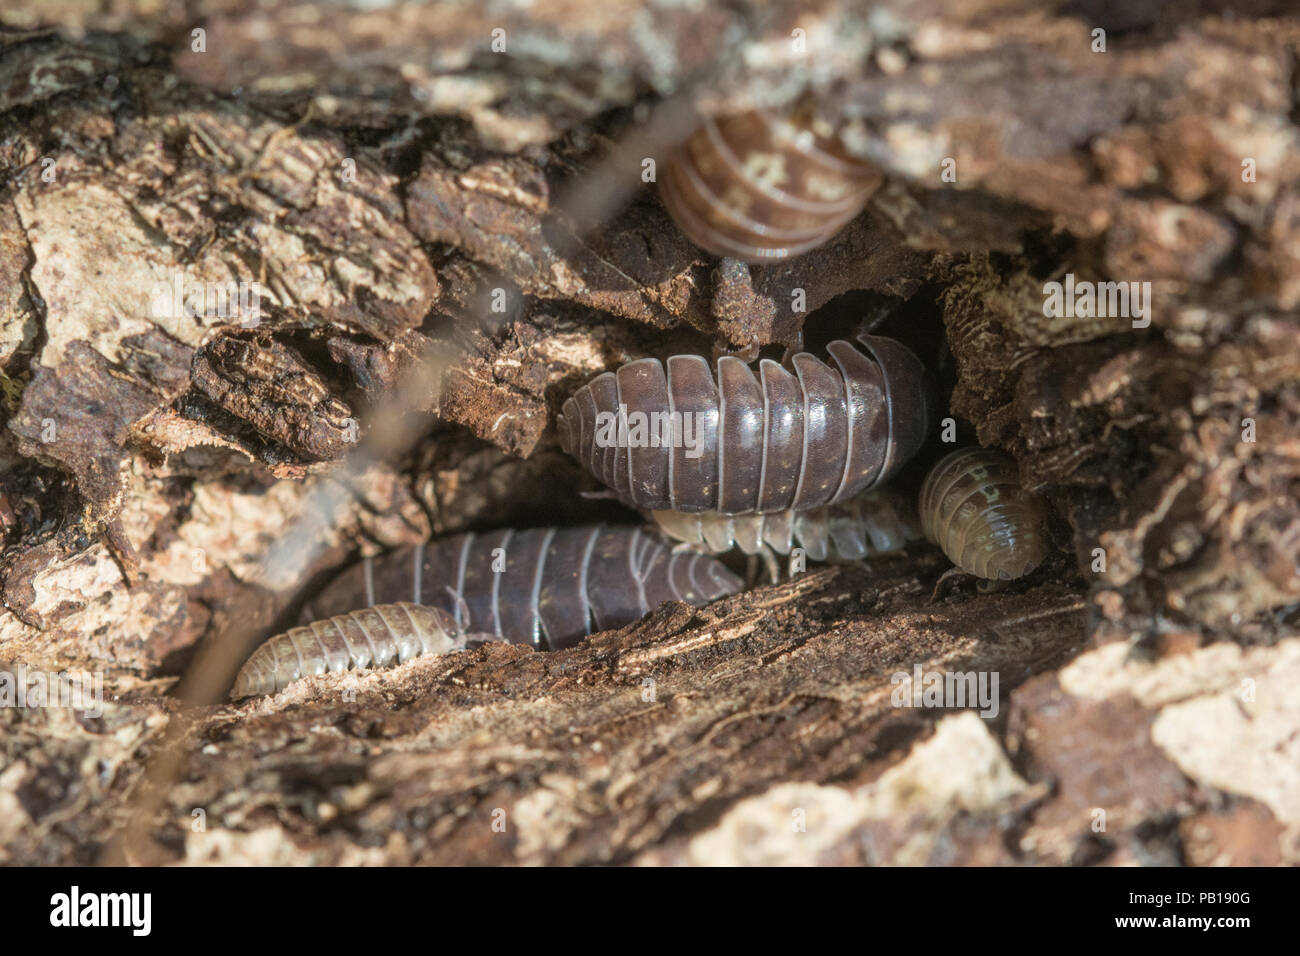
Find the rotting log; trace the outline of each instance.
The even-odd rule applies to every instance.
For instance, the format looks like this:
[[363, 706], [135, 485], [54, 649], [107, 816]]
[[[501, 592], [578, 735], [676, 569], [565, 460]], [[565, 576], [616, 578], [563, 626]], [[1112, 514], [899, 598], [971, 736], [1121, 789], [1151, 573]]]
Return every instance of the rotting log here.
[[[96, 862], [140, 811], [144, 766], [175, 746], [181, 760], [126, 858], [136, 861], [298, 862], [1294, 863], [1300, 861], [1300, 644], [1293, 610], [1300, 601], [1300, 108], [1294, 83], [1300, 20], [1282, 3], [1192, 5], [884, 2], [866, 19], [853, 3], [612, 4], [576, 30], [569, 4], [536, 0], [489, 22], [474, 4], [397, 3], [364, 12], [343, 1], [217, 0], [99, 5], [11, 0], [0, 13], [0, 525], [0, 669], [102, 673], [104, 713], [0, 707], [0, 862]], [[933, 589], [946, 564], [927, 546], [862, 567], [821, 568], [697, 612], [669, 605], [638, 624], [551, 655], [500, 645], [353, 678], [311, 678], [266, 701], [196, 705], [167, 696], [189, 665], [235, 621], [270, 628], [300, 588], [357, 554], [470, 528], [633, 517], [591, 491], [554, 443], [553, 416], [566, 392], [595, 373], [640, 356], [792, 342], [867, 315], [916, 336], [968, 438], [1012, 453], [1025, 483], [1053, 503], [1061, 552], [1037, 575], [995, 594]], [[668, 103], [708, 112], [783, 104], [804, 93], [888, 179], [862, 216], [817, 254], [754, 268], [704, 255], [677, 233], [625, 145]], [[316, 502], [416, 354], [431, 346], [455, 357], [410, 414], [429, 415], [417, 446], [347, 477], [338, 521], [312, 527], [310, 558], [268, 573], [264, 554]], [[1149, 321], [1045, 311], [1045, 285], [1074, 280], [1150, 282]], [[998, 675], [996, 714], [906, 706], [917, 671]], [[183, 290], [258, 283], [257, 318], [175, 307]], [[623, 184], [624, 200], [590, 222], [574, 199], [608, 176]]]

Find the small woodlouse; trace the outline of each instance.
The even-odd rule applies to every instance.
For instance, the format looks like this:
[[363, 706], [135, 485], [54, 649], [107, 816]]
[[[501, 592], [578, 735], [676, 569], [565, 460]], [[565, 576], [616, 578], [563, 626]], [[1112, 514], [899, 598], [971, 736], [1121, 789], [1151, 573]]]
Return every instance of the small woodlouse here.
[[465, 647], [464, 635], [458, 634], [452, 617], [441, 609], [402, 602], [363, 608], [295, 628], [271, 638], [258, 647], [241, 668], [230, 694], [231, 699], [277, 692], [303, 676], [358, 669], [394, 666], [421, 655], [444, 653]]
[[[739, 591], [744, 582], [717, 560], [699, 552], [679, 551], [661, 537], [635, 527], [587, 525], [460, 534], [365, 560], [342, 571], [311, 604], [306, 614], [325, 619], [272, 638], [255, 652], [241, 672], [231, 697], [263, 692], [272, 676], [275, 690], [304, 675], [366, 666], [357, 655], [332, 657], [319, 629], [342, 628], [345, 621], [386, 608], [418, 609], [449, 638], [464, 646], [465, 634], [553, 650], [572, 646], [591, 633], [631, 624], [665, 602], [676, 600], [698, 606]], [[397, 634], [382, 659], [391, 665], [407, 660], [400, 652]], [[406, 637], [411, 656], [440, 650], [420, 650]], [[382, 660], [377, 647], [368, 660]], [[378, 627], [373, 616], [364, 619]]]
[[984, 579], [1007, 581], [1029, 574], [1044, 560], [1048, 552], [1047, 511], [1043, 501], [1020, 485], [1014, 460], [1002, 452], [973, 447], [953, 451], [933, 467], [922, 485], [919, 508], [923, 530], [961, 570]]
[[733, 516], [714, 513], [692, 514], [670, 511], [654, 511], [652, 516], [659, 528], [672, 538], [716, 554], [738, 547], [745, 554], [761, 554], [766, 549], [787, 556], [797, 542], [810, 560], [823, 561], [830, 559], [859, 560], [870, 555], [895, 551], [923, 536], [913, 508], [898, 493], [888, 489], [880, 489], [834, 505], [809, 511]]
[[641, 359], [596, 377], [565, 402], [557, 422], [560, 444], [628, 504], [642, 509], [737, 514], [806, 511], [849, 499], [888, 480], [920, 447], [929, 429], [931, 402], [922, 363], [907, 347], [892, 339], [862, 334], [856, 337], [866, 353], [844, 339], [831, 342], [827, 350], [836, 368], [803, 351], [789, 358], [793, 373], [768, 358], [759, 363], [759, 377], [739, 358], [724, 356], [716, 361], [716, 381], [707, 361], [697, 354]]
[[707, 119], [666, 165], [659, 193], [665, 206], [683, 233], [706, 251], [755, 264], [800, 255], [830, 239], [861, 211], [884, 178], [869, 164], [849, 156], [831, 130], [818, 130], [804, 110], [782, 115], [762, 110]]

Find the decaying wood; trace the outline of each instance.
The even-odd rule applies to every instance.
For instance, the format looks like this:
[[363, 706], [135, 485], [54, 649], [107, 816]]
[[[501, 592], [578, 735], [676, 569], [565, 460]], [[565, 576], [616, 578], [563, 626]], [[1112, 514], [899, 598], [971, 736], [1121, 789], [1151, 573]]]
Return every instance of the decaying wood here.
[[[96, 862], [134, 824], [127, 860], [232, 863], [1300, 863], [1300, 635], [1300, 147], [1300, 20], [1279, 1], [1220, 17], [1229, 4], [915, 2], [851, 3], [608, 4], [576, 24], [571, 5], [249, 0], [83, 4], [10, 0], [0, 16], [0, 671], [101, 673], [104, 713], [0, 706], [0, 862]], [[630, 519], [557, 450], [552, 423], [564, 396], [595, 374], [636, 358], [825, 338], [867, 315], [909, 339], [950, 389], [950, 409], [967, 437], [1013, 455], [1022, 481], [1053, 504], [1059, 552], [1031, 577], [990, 595], [962, 583], [931, 598], [946, 562], [927, 545], [859, 567], [818, 568], [699, 611], [670, 604], [640, 623], [552, 655], [492, 645], [379, 673], [312, 678], [237, 707], [169, 698], [195, 654], [220, 644], [233, 622], [267, 629], [295, 613], [295, 596], [351, 557], [467, 529]], [[886, 179], [862, 216], [816, 254], [762, 268], [711, 258], [682, 238], [641, 176], [644, 158], [664, 161], [672, 144], [644, 137], [681, 112], [777, 107], [804, 95]], [[400, 382], [431, 351], [441, 370], [409, 403], [425, 437], [402, 455], [340, 470], [386, 414]], [[1045, 283], [1150, 281], [1150, 320], [1044, 312]], [[906, 706], [917, 674], [998, 674], [997, 712]], [[174, 290], [259, 287], [254, 317]], [[264, 559], [293, 529], [312, 545], [294, 567]], [[177, 762], [154, 803], [139, 798], [167, 743]], [[327, 492], [345, 502], [337, 522], [310, 522]], [[926, 460], [901, 476], [914, 493]]]

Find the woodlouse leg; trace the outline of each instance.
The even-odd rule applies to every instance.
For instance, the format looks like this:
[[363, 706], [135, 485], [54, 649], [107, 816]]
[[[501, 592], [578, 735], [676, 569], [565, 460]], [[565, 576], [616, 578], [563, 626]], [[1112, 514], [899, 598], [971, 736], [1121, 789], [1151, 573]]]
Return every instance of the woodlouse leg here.
[[940, 593], [946, 584], [952, 580], [970, 576], [960, 568], [956, 567], [952, 567], [943, 573], [936, 582], [935, 586], [930, 597], [929, 602], [934, 603], [940, 599]]
[[712, 350], [712, 358], [714, 363], [721, 357], [732, 357], [739, 358], [743, 363], [750, 364], [757, 360], [762, 348], [756, 335], [753, 340], [749, 343], [736, 349], [727, 349], [715, 344]]
[[791, 370], [793, 369], [792, 360], [793, 356], [799, 352], [804, 351], [804, 336], [802, 328], [797, 331], [793, 344], [786, 347], [781, 359], [780, 364], [784, 367]]
[[467, 629], [470, 625], [470, 608], [463, 595], [448, 585], [445, 589], [452, 599], [455, 609], [454, 619], [457, 627], [458, 635], [463, 637], [467, 636]]

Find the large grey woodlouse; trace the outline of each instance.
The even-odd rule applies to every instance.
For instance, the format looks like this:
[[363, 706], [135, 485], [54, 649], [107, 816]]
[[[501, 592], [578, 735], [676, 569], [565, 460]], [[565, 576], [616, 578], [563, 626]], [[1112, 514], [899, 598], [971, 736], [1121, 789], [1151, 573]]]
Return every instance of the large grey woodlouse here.
[[981, 578], [1004, 581], [1022, 577], [1036, 568], [1048, 554], [1047, 510], [1043, 501], [1020, 485], [1014, 460], [1002, 452], [973, 447], [953, 451], [933, 467], [922, 485], [919, 507], [923, 530], [961, 570]]
[[[740, 359], [726, 355], [717, 360], [716, 382], [703, 356], [677, 354], [666, 361], [643, 358], [596, 377], [565, 402], [557, 422], [560, 444], [628, 504], [642, 509], [735, 514], [805, 511], [848, 499], [889, 479], [921, 446], [929, 426], [931, 404], [922, 364], [910, 350], [893, 339], [862, 334], [856, 338], [867, 354], [844, 339], [831, 342], [827, 348], [835, 369], [805, 351], [790, 357], [793, 374], [771, 359], [759, 362], [759, 377]], [[641, 435], [620, 423], [650, 423]]]
[[[629, 625], [666, 601], [678, 600], [698, 606], [740, 590], [743, 581], [715, 559], [697, 552], [677, 551], [661, 537], [635, 527], [587, 525], [461, 534], [364, 560], [340, 573], [306, 611], [310, 616], [329, 619], [270, 639], [250, 658], [234, 687], [247, 693], [265, 692], [246, 688], [265, 685], [265, 679], [246, 671], [266, 651], [260, 662], [292, 660], [285, 643], [302, 655], [298, 670], [286, 664], [275, 669], [275, 690], [306, 674], [365, 666], [353, 655], [350, 662], [330, 657], [324, 645], [301, 650], [306, 632], [362, 614], [357, 608], [424, 608], [443, 635], [454, 635], [463, 647], [466, 634], [553, 650], [572, 646], [590, 633]], [[389, 664], [408, 659], [388, 654]], [[276, 652], [265, 650], [278, 642]]]
[[738, 547], [745, 554], [763, 554], [768, 549], [778, 554], [789, 555], [796, 542], [811, 560], [860, 560], [874, 553], [885, 553], [899, 549], [923, 536], [913, 508], [894, 490], [880, 489], [834, 505], [809, 511], [732, 516], [715, 513], [688, 514], [671, 511], [655, 511], [650, 514], [662, 531], [674, 539], [716, 554]]
[[802, 254], [830, 239], [861, 211], [883, 178], [872, 166], [848, 155], [831, 130], [818, 130], [805, 111], [793, 111], [785, 115], [759, 110], [725, 117], [707, 118], [666, 166], [660, 189], [662, 201], [681, 230], [700, 247], [712, 253], [758, 264]]

